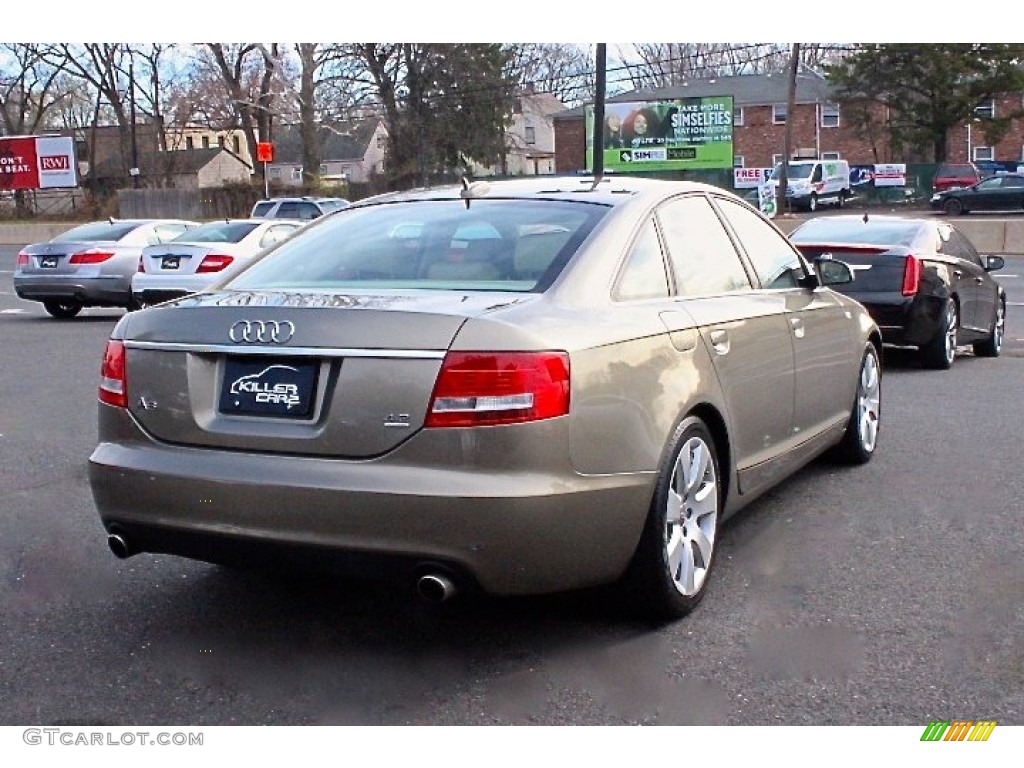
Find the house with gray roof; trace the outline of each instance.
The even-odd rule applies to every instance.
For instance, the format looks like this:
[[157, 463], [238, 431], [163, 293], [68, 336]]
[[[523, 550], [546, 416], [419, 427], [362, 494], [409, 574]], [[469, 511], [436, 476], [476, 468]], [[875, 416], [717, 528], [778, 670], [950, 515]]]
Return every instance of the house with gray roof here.
[[[321, 164], [319, 174], [322, 180], [329, 181], [366, 182], [372, 175], [383, 173], [388, 133], [382, 121], [375, 116], [362, 119], [318, 126], [317, 133], [320, 143]], [[301, 137], [298, 126], [275, 126], [274, 141], [274, 161], [267, 166], [267, 177], [270, 182], [290, 186], [301, 186], [303, 166]]]

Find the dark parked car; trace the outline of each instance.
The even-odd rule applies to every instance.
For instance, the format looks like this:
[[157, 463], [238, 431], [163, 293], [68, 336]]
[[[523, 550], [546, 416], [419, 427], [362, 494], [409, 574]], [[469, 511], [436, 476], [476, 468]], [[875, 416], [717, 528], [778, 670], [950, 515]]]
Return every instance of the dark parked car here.
[[146, 246], [170, 241], [192, 228], [199, 227], [199, 222], [166, 219], [146, 220], [122, 220], [110, 219], [79, 225], [47, 242], [27, 246], [18, 255], [13, 280], [15, 291], [20, 298], [42, 302], [45, 309], [53, 318], [66, 319], [74, 317], [86, 306], [120, 307], [135, 308], [131, 285], [142, 251]]
[[933, 193], [941, 192], [952, 189], [967, 187], [981, 180], [984, 175], [974, 163], [942, 163], [938, 167], [932, 181]]
[[930, 201], [931, 208], [953, 215], [967, 214], [973, 211], [1024, 211], [1024, 174], [1003, 174], [990, 177], [968, 187], [940, 192], [933, 195]]
[[856, 275], [854, 281], [836, 288], [862, 303], [880, 326], [885, 344], [919, 347], [925, 365], [945, 370], [952, 365], [958, 345], [970, 343], [978, 356], [996, 357], [1000, 354], [1005, 326], [1005, 292], [989, 273], [1004, 267], [1002, 256], [981, 256], [965, 236], [948, 222], [926, 219], [868, 215], [826, 217], [809, 220], [791, 233], [791, 239], [806, 256], [817, 259], [827, 255], [846, 261]]
[[835, 260], [815, 271], [772, 224], [734, 195], [704, 184], [617, 177], [600, 183], [573, 178], [512, 181], [398, 193], [360, 202], [310, 224], [255, 262], [201, 293], [128, 315], [114, 329], [102, 362], [98, 445], [88, 463], [94, 498], [115, 556], [162, 552], [215, 561], [253, 563], [261, 555], [314, 557], [416, 584], [422, 596], [440, 601], [461, 587], [508, 595], [552, 592], [621, 580], [631, 604], [661, 618], [681, 616], [705, 594], [723, 520], [826, 449], [853, 463], [867, 462], [875, 451], [880, 411], [880, 333], [862, 306], [821, 284], [853, 279], [847, 266]]

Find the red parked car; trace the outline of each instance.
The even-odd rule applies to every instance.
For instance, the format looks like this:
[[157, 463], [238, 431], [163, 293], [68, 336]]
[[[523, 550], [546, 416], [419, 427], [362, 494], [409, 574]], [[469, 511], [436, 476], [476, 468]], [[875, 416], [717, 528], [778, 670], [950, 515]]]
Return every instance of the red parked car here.
[[982, 179], [982, 175], [979, 169], [972, 163], [943, 163], [938, 167], [932, 183], [934, 193], [971, 186]]

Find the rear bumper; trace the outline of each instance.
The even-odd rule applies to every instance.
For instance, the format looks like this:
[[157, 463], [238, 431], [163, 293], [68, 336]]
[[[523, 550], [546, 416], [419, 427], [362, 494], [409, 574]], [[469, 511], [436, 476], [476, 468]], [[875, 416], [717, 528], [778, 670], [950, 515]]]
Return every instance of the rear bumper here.
[[22, 299], [38, 301], [59, 300], [72, 300], [84, 305], [101, 306], [115, 306], [128, 307], [131, 296], [131, 283], [129, 278], [118, 276], [101, 276], [85, 278], [74, 275], [16, 276], [12, 279], [16, 294]]
[[410, 572], [425, 563], [439, 563], [467, 576], [486, 591], [504, 595], [554, 592], [614, 581], [625, 571], [639, 538], [653, 491], [654, 473], [588, 476], [556, 468], [543, 472], [514, 467], [498, 472], [471, 466], [431, 466], [430, 456], [438, 454], [438, 441], [459, 440], [455, 430], [424, 431], [383, 458], [359, 460], [298, 457], [170, 446], [148, 438], [127, 411], [100, 405], [101, 435], [117, 442], [101, 442], [90, 457], [89, 476], [96, 505], [106, 530], [119, 532], [135, 551], [161, 552], [214, 561], [230, 561], [256, 549], [383, 558]]
[[887, 344], [916, 346], [929, 343], [942, 329], [946, 299], [935, 296], [918, 295], [913, 297], [904, 297], [900, 294], [851, 295], [851, 296], [861, 302], [881, 330], [883, 342]]

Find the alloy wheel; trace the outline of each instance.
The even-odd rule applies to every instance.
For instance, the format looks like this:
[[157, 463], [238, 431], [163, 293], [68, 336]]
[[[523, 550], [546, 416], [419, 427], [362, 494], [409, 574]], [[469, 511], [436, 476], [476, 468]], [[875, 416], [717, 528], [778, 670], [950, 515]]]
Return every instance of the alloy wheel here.
[[665, 538], [668, 568], [675, 588], [686, 597], [696, 595], [702, 587], [710, 566], [717, 528], [719, 499], [715, 463], [710, 446], [699, 436], [693, 436], [685, 443], [677, 456], [667, 494]]
[[867, 453], [873, 452], [876, 444], [879, 427], [880, 403], [880, 374], [877, 356], [873, 352], [865, 355], [862, 366], [858, 390], [858, 433], [862, 449]]

